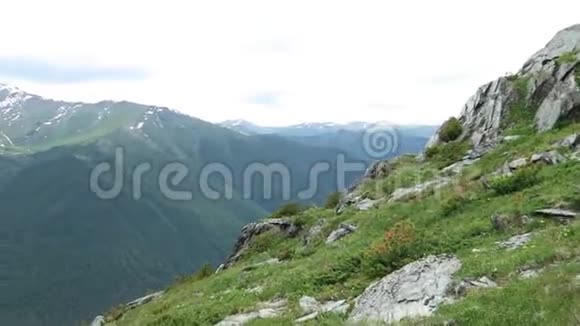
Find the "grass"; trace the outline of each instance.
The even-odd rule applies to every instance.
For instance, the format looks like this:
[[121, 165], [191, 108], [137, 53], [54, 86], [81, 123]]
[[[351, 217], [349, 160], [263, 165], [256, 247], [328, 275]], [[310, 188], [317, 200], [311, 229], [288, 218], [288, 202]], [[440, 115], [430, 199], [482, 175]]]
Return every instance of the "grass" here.
[[[259, 302], [285, 297], [289, 302], [288, 310], [279, 318], [254, 321], [248, 325], [293, 325], [294, 320], [303, 315], [298, 306], [298, 299], [305, 294], [322, 301], [346, 299], [352, 302], [369, 284], [393, 270], [427, 254], [454, 253], [463, 261], [458, 277], [493, 277], [499, 284], [500, 288], [473, 292], [453, 304], [442, 306], [433, 317], [412, 321], [403, 321], [402, 324], [431, 325], [453, 320], [462, 325], [570, 325], [579, 323], [580, 292], [576, 278], [580, 271], [580, 222], [564, 225], [532, 215], [534, 210], [553, 206], [571, 200], [576, 189], [574, 180], [580, 179], [580, 162], [572, 161], [554, 166], [542, 166], [532, 172], [535, 182], [511, 188], [499, 194], [482, 186], [477, 178], [495, 170], [512, 158], [526, 156], [548, 148], [554, 141], [580, 129], [580, 125], [572, 125], [560, 130], [526, 137], [500, 146], [463, 172], [453, 184], [439, 191], [425, 194], [421, 199], [385, 204], [373, 210], [358, 212], [349, 210], [337, 216], [332, 209], [311, 208], [291, 218], [299, 220], [304, 230], [297, 238], [287, 238], [275, 233], [266, 233], [259, 236], [239, 263], [219, 274], [174, 284], [161, 299], [126, 313], [113, 325], [213, 325], [230, 314], [252, 311]], [[402, 163], [385, 179], [371, 181], [363, 185], [360, 191], [375, 196], [387, 195], [394, 185], [409, 185], [433, 172], [445, 158], [432, 156], [426, 163], [407, 160]], [[523, 225], [516, 224], [504, 230], [494, 230], [489, 217], [495, 213], [513, 215], [525, 214], [532, 216], [530, 223]], [[500, 250], [495, 243], [524, 232], [536, 232], [533, 240], [525, 247], [512, 251]], [[344, 220], [357, 224], [358, 230], [330, 246], [324, 243], [324, 238]], [[345, 316], [325, 314], [305, 325], [340, 325], [345, 323]], [[303, 240], [304, 233], [322, 219], [326, 221], [321, 234], [306, 246]], [[519, 270], [529, 267], [546, 269], [536, 279], [523, 280], [518, 279]], [[267, 259], [284, 256], [285, 262], [244, 271], [245, 267]], [[246, 291], [258, 286], [264, 289], [259, 293]]]

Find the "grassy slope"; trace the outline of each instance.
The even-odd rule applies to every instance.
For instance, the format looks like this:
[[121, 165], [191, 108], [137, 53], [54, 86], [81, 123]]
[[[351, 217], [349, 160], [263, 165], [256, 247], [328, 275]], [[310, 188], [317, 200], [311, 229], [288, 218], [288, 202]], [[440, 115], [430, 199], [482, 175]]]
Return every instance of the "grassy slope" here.
[[[252, 310], [256, 303], [278, 297], [289, 298], [290, 308], [281, 318], [255, 321], [250, 325], [291, 325], [293, 320], [302, 315], [296, 301], [303, 295], [310, 295], [320, 300], [337, 299], [354, 299], [372, 282], [392, 270], [430, 253], [454, 253], [461, 258], [463, 265], [459, 275], [467, 277], [490, 276], [496, 279], [501, 288], [474, 292], [454, 304], [441, 307], [434, 316], [426, 319], [402, 322], [412, 324], [437, 324], [450, 319], [468, 325], [570, 325], [580, 323], [580, 286], [577, 276], [580, 272], [580, 221], [567, 226], [534, 216], [531, 223], [501, 231], [493, 230], [489, 217], [495, 212], [517, 216], [537, 209], [580, 199], [575, 184], [580, 177], [580, 162], [572, 161], [555, 166], [543, 166], [537, 173], [539, 180], [536, 184], [508, 195], [498, 195], [482, 186], [477, 177], [493, 171], [510, 159], [547, 149], [552, 142], [580, 129], [579, 124], [546, 134], [531, 135], [501, 146], [464, 171], [454, 184], [436, 193], [425, 194], [423, 198], [402, 203], [384, 204], [377, 209], [365, 212], [349, 211], [337, 217], [332, 210], [312, 209], [295, 218], [306, 223], [306, 229], [324, 217], [328, 222], [318, 240], [308, 246], [302, 245], [302, 238], [283, 239], [275, 234], [264, 234], [255, 241], [251, 251], [240, 263], [229, 270], [202, 280], [180, 282], [171, 287], [162, 299], [125, 314], [115, 325], [209, 325], [219, 321], [228, 315]], [[395, 255], [377, 257], [372, 248], [381, 243], [385, 232], [403, 220], [413, 225], [415, 236]], [[440, 165], [436, 160], [420, 164], [406, 161], [391, 178], [402, 178], [397, 182], [408, 185], [410, 175], [422, 175]], [[538, 232], [531, 243], [515, 251], [499, 250], [494, 242], [528, 231]], [[324, 239], [341, 221], [354, 221], [359, 227], [358, 231], [331, 246], [324, 245]], [[291, 257], [280, 265], [266, 266], [247, 272], [241, 272], [244, 266], [272, 257]], [[390, 179], [361, 187], [373, 197], [392, 190]], [[545, 267], [545, 271], [535, 279], [519, 280], [518, 269], [531, 266], [537, 268]], [[344, 317], [333, 315], [321, 315], [312, 325], [334, 325], [344, 323]], [[257, 295], [245, 291], [260, 285], [265, 290]]]

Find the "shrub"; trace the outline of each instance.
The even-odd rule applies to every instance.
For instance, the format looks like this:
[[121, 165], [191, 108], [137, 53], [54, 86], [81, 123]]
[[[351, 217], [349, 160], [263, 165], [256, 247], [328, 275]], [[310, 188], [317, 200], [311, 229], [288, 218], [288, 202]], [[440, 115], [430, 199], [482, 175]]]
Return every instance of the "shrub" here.
[[528, 188], [538, 183], [540, 179], [537, 173], [537, 169], [533, 168], [524, 168], [517, 171], [513, 174], [508, 176], [503, 176], [495, 179], [491, 181], [490, 187], [494, 190], [496, 194], [501, 195], [509, 194], [518, 191]]
[[421, 255], [420, 249], [416, 242], [417, 238], [414, 225], [408, 222], [404, 221], [396, 224], [390, 229], [386, 231], [381, 241], [371, 246], [364, 255], [363, 266], [364, 271], [368, 276], [373, 277], [383, 276], [401, 267], [417, 258]]
[[465, 142], [451, 142], [444, 144], [439, 144], [431, 147], [426, 150], [425, 155], [428, 160], [433, 162], [440, 168], [447, 166], [451, 164], [460, 160], [465, 154], [469, 147], [469, 144]]
[[301, 212], [305, 211], [308, 207], [299, 203], [293, 202], [291, 202], [280, 207], [273, 213], [271, 217], [274, 218], [278, 218], [292, 216], [299, 214]]
[[329, 195], [328, 196], [326, 200], [325, 205], [324, 207], [327, 209], [333, 209], [337, 207], [340, 201], [341, 197], [341, 193], [339, 192], [334, 192]]
[[439, 133], [439, 140], [443, 142], [448, 142], [456, 140], [463, 133], [463, 129], [460, 123], [456, 118], [452, 117], [447, 120], [441, 127]]
[[336, 262], [331, 265], [323, 270], [320, 274], [314, 276], [314, 281], [317, 285], [322, 287], [339, 283], [343, 282], [347, 280], [360, 271], [361, 263], [361, 259], [360, 255], [352, 255], [354, 256], [339, 257]]
[[279, 251], [277, 256], [279, 260], [288, 260], [292, 259], [295, 255], [295, 248], [294, 248], [287, 245], [281, 247]]

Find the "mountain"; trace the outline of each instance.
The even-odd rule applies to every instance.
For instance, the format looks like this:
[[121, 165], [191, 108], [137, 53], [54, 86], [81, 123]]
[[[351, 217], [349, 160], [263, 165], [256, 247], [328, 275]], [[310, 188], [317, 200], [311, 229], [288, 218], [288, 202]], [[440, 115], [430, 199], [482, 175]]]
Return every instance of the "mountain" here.
[[323, 147], [333, 147], [340, 150], [350, 156], [358, 158], [364, 161], [371, 162], [376, 159], [364, 145], [366, 136], [373, 136], [391, 143], [392, 149], [385, 158], [398, 156], [403, 154], [419, 152], [427, 141], [434, 133], [437, 128], [436, 126], [417, 126], [395, 125], [383, 122], [353, 122], [345, 124], [328, 123], [309, 123], [280, 127], [263, 127], [244, 120], [227, 120], [219, 125], [246, 135], [273, 134], [308, 145]]
[[[119, 302], [125, 301], [147, 291], [167, 286], [177, 276], [191, 273], [207, 262], [216, 265], [226, 257], [240, 228], [245, 224], [263, 217], [287, 201], [298, 200], [305, 204], [321, 204], [329, 193], [354, 182], [363, 172], [364, 168], [337, 178], [337, 160], [344, 153], [332, 147], [312, 146], [276, 135], [246, 135], [164, 108], [127, 102], [71, 103], [43, 98], [10, 86], [0, 85], [0, 260], [2, 267], [0, 271], [0, 325], [73, 325]], [[324, 162], [329, 162], [329, 171], [312, 180], [311, 169]], [[288, 181], [274, 174], [270, 180], [269, 167], [281, 167], [287, 170]], [[233, 183], [231, 198], [224, 198], [229, 188], [223, 184], [229, 174]], [[312, 193], [299, 197], [300, 192], [313, 185], [317, 186]], [[203, 186], [207, 183], [221, 197], [216, 199]], [[188, 191], [181, 200], [173, 191]], [[346, 162], [355, 162], [359, 158], [346, 155]], [[99, 192], [113, 189], [112, 193], [103, 195]], [[185, 169], [183, 181], [178, 170]], [[214, 172], [204, 179], [204, 172]], [[287, 185], [289, 196], [284, 194]]]
[[458, 117], [452, 117], [439, 128], [421, 155], [409, 155], [374, 163], [357, 185], [336, 200], [336, 208], [315, 208], [249, 224], [242, 229], [230, 256], [215, 273], [197, 273], [165, 290], [95, 318], [97, 325], [326, 325], [390, 324], [433, 325], [577, 325], [580, 300], [580, 193], [577, 182], [580, 174], [580, 24], [561, 30], [542, 50], [532, 56], [517, 74], [502, 77], [479, 88], [466, 104]]

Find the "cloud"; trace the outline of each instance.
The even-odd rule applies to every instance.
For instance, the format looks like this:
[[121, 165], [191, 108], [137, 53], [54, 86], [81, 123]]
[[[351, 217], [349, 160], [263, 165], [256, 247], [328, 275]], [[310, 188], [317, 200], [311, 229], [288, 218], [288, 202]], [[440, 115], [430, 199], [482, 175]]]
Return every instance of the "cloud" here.
[[114, 67], [87, 65], [76, 65], [56, 64], [41, 60], [32, 58], [0, 57], [0, 76], [6, 78], [15, 79], [32, 82], [47, 83], [73, 83], [103, 81], [119, 81], [142, 80], [149, 76], [146, 70], [130, 67]]

